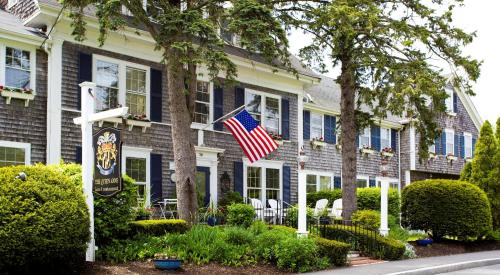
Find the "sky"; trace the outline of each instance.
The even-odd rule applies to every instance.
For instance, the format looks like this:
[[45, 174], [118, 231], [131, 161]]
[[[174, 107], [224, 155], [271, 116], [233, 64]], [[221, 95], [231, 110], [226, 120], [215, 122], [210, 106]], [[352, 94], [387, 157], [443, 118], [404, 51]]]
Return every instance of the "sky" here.
[[[500, 0], [465, 0], [465, 7], [457, 7], [454, 13], [454, 25], [463, 29], [468, 32], [477, 31], [477, 36], [473, 42], [464, 49], [464, 53], [471, 56], [476, 59], [484, 61], [481, 67], [481, 75], [477, 82], [473, 86], [476, 95], [471, 97], [474, 104], [480, 115], [483, 120], [489, 120], [493, 125], [500, 116], [500, 89], [499, 85], [500, 81], [500, 16], [497, 11], [500, 11]], [[309, 40], [308, 36], [299, 31], [295, 31], [289, 36], [292, 53], [297, 54], [300, 48], [306, 45]], [[332, 77], [337, 77], [340, 72], [337, 67], [325, 75]]]

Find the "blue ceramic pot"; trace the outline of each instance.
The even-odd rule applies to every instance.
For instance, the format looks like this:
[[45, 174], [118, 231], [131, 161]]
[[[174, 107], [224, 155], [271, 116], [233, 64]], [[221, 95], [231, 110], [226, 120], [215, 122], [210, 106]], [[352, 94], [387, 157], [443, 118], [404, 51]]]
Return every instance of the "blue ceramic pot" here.
[[217, 223], [217, 218], [215, 217], [208, 217], [207, 222], [208, 225], [211, 226], [215, 226]]
[[156, 259], [154, 260], [153, 260], [155, 268], [163, 270], [174, 270], [180, 268], [181, 264], [181, 260], [175, 259]]
[[421, 246], [425, 246], [429, 245], [433, 243], [433, 240], [431, 239], [420, 239], [422, 240], [418, 240], [416, 241], [417, 245]]

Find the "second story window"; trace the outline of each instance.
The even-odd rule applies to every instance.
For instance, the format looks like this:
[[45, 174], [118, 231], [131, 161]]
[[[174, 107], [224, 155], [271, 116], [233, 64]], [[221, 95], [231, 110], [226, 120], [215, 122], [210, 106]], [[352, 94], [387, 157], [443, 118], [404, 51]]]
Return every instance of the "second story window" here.
[[135, 115], [139, 115], [146, 114], [146, 71], [141, 69], [132, 68], [127, 66], [126, 71], [126, 106], [129, 107], [129, 113]]
[[97, 100], [96, 107], [97, 111], [100, 111], [115, 108], [118, 106], [118, 93], [119, 77], [118, 64], [97, 60], [96, 65], [97, 74], [96, 75], [96, 94]]
[[207, 124], [209, 120], [210, 110], [210, 101], [209, 82], [201, 81], [197, 81], [196, 101], [195, 106], [193, 122], [203, 124]]
[[429, 150], [428, 148], [429, 153], [436, 153], [436, 147], [434, 143], [428, 146]]
[[370, 128], [368, 127], [366, 128], [364, 128], [359, 135], [359, 148], [363, 148], [363, 146], [367, 146], [370, 147]]
[[454, 112], [454, 105], [453, 98], [454, 94], [453, 89], [449, 88], [445, 88], [445, 90], [448, 96], [445, 100], [445, 104], [446, 106], [447, 112], [452, 113]]
[[472, 158], [473, 153], [472, 150], [472, 135], [469, 133], [464, 133], [464, 148], [465, 158]]
[[450, 154], [454, 154], [454, 130], [448, 129], [445, 130], [446, 134], [446, 148], [445, 155]]
[[391, 130], [386, 128], [382, 128], [381, 126], [380, 131], [380, 144], [381, 144], [380, 148], [382, 149], [387, 148], [391, 148]]
[[311, 133], [310, 135], [311, 139], [318, 139], [322, 137], [323, 137], [323, 115], [318, 113], [311, 112], [310, 125]]
[[5, 86], [15, 88], [27, 89], [31, 88], [30, 85], [31, 74], [30, 53], [31, 52], [19, 49], [10, 47], [6, 47], [5, 64]]
[[281, 114], [280, 103], [280, 99], [277, 97], [269, 95], [265, 95], [251, 91], [246, 91], [245, 98], [245, 102], [247, 111], [266, 129], [269, 133], [280, 134], [280, 120]]

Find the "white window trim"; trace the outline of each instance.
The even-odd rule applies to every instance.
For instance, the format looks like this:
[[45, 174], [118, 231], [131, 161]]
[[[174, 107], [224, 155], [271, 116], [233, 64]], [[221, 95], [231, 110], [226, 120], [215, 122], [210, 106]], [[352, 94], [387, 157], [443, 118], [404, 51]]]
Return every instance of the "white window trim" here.
[[[380, 142], [381, 146], [380, 150], [382, 150], [385, 148], [382, 145], [382, 130], [387, 130], [389, 134], [388, 137], [388, 144], [387, 148], [392, 148], [392, 132], [391, 134], [392, 129], [391, 128], [381, 127], [380, 128], [381, 133], [380, 136]], [[370, 130], [370, 135], [371, 135], [371, 131]], [[371, 141], [371, 138], [370, 136], [370, 138]]]
[[261, 124], [265, 129], [265, 119], [266, 121], [265, 114], [265, 107], [267, 103], [266, 100], [267, 97], [278, 99], [279, 115], [278, 134], [282, 134], [282, 117], [281, 96], [267, 93], [251, 89], [245, 88], [245, 97], [244, 101], [245, 103], [248, 96], [248, 93], [256, 94], [261, 96]]
[[316, 191], [320, 191], [320, 177], [322, 176], [326, 176], [331, 178], [330, 185], [330, 189], [333, 190], [334, 188], [334, 173], [321, 171], [308, 170], [304, 170], [303, 173], [305, 173], [307, 177], [307, 175], [312, 175], [316, 176]]
[[[463, 134], [464, 138], [464, 155], [463, 157], [466, 158], [472, 158], [473, 154], [473, 149], [472, 140], [473, 138], [472, 133], [468, 132], [464, 132]], [[471, 155], [467, 156], [467, 151], [465, 149], [467, 148], [466, 146], [466, 142], [467, 138], [470, 138], [470, 154]]]
[[280, 193], [279, 195], [281, 203], [283, 200], [283, 176], [282, 172], [284, 162], [280, 161], [260, 160], [251, 164], [247, 158], [243, 158], [243, 191], [244, 197], [248, 197], [247, 190], [247, 173], [248, 167], [258, 167], [262, 168], [261, 171], [261, 199], [263, 197], [265, 201], [261, 201], [264, 206], [267, 201], [265, 192], [266, 188], [266, 176], [265, 169], [269, 168], [270, 169], [279, 169], [279, 181], [280, 181], [279, 185]]
[[[445, 145], [444, 152], [445, 150], [445, 156], [449, 154], [450, 153], [454, 155], [454, 151], [455, 145], [454, 141], [455, 137], [455, 131], [452, 129], [445, 129], [446, 136]], [[452, 151], [450, 152], [449, 153], [447, 149], [448, 139], [450, 138], [452, 146]]]
[[0, 147], [4, 147], [20, 149], [24, 149], [25, 153], [25, 161], [24, 159], [25, 165], [31, 165], [31, 144], [29, 143], [25, 143], [8, 141], [4, 141], [0, 140]]
[[356, 178], [356, 187], [357, 185], [357, 181], [358, 179], [365, 180], [366, 180], [366, 186], [364, 187], [369, 187], [369, 178], [370, 178], [369, 176], [361, 175], [357, 175]]
[[389, 190], [390, 188], [390, 183], [395, 182], [398, 184], [398, 188], [397, 189], [400, 193], [401, 185], [398, 178], [394, 178], [380, 177], [376, 177], [376, 187], [382, 187], [380, 186], [379, 185], [379, 181], [387, 181], [389, 185]]
[[97, 60], [118, 64], [118, 70], [119, 74], [118, 76], [119, 80], [118, 85], [118, 103], [122, 106], [126, 106], [126, 68], [127, 66], [146, 71], [146, 88], [145, 86], [146, 94], [146, 117], [150, 120], [150, 108], [151, 104], [150, 99], [150, 67], [143, 65], [122, 60], [100, 55], [93, 54], [92, 63], [92, 78], [94, 83], [96, 83], [97, 71]]
[[36, 94], [36, 54], [36, 48], [32, 46], [25, 45], [14, 41], [8, 41], [8, 43], [0, 42], [0, 84], [5, 86], [6, 80], [6, 48], [9, 47], [27, 51], [30, 53], [30, 89]]
[[451, 115], [455, 115], [456, 114], [454, 111], [454, 103], [453, 99], [454, 95], [454, 91], [453, 89], [447, 87], [445, 90], [448, 95], [448, 96], [445, 100], [446, 110], [447, 108], [447, 113]]
[[122, 173], [125, 174], [126, 172], [126, 157], [137, 158], [142, 158], [146, 159], [146, 196], [146, 200], [145, 204], [147, 207], [150, 206], [150, 193], [151, 185], [150, 164], [151, 166], [150, 156], [153, 149], [136, 147], [122, 146]]
[[364, 133], [365, 129], [368, 129], [368, 144], [362, 144], [361, 139], [361, 135], [358, 136], [359, 142], [359, 149], [363, 148], [364, 145], [366, 145], [371, 148], [371, 127], [367, 126], [369, 127], [364, 128], [363, 131]]
[[207, 127], [207, 124], [192, 122], [191, 127], [193, 129], [198, 129], [213, 130], [213, 123], [214, 119], [213, 115], [214, 111], [214, 91], [213, 93], [214, 87], [214, 83], [208, 80], [208, 78], [198, 78], [197, 81], [209, 82], [209, 88], [208, 86], [209, 92], [209, 101], [210, 99], [209, 106], [209, 113], [208, 122], [211, 125]]

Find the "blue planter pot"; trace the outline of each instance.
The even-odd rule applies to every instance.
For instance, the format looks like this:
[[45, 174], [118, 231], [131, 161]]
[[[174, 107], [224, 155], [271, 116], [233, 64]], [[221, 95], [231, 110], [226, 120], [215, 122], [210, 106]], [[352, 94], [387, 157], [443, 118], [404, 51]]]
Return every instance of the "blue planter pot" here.
[[175, 259], [155, 259], [157, 260], [153, 260], [155, 268], [163, 270], [172, 270], [179, 269], [181, 265], [181, 260]]
[[211, 226], [215, 226], [217, 223], [217, 218], [215, 217], [208, 217], [207, 222], [208, 225]]
[[417, 245], [421, 246], [425, 246], [430, 245], [434, 242], [433, 241], [432, 239], [420, 239], [422, 240], [418, 240], [416, 241]]

